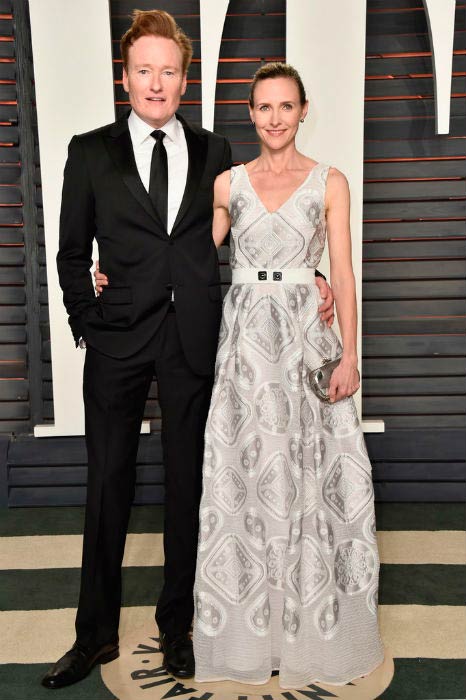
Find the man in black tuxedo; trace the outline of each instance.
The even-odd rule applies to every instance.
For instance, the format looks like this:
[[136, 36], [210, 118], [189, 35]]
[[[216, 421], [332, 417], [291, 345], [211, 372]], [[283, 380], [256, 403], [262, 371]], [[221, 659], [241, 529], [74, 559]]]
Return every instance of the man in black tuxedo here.
[[[166, 670], [182, 678], [194, 675], [194, 661], [189, 633], [193, 615], [193, 587], [195, 571], [204, 431], [212, 386], [222, 302], [217, 253], [212, 236], [213, 183], [217, 175], [231, 167], [231, 149], [225, 138], [188, 124], [175, 113], [186, 88], [186, 77], [192, 53], [190, 41], [166, 12], [135, 12], [134, 23], [122, 39], [123, 81], [133, 111], [115, 123], [71, 139], [64, 178], [57, 264], [69, 321], [76, 343], [87, 346], [84, 374], [84, 391], [88, 461], [88, 487], [80, 596], [76, 620], [76, 644], [48, 672], [41, 683], [49, 688], [63, 687], [82, 679], [96, 665], [118, 657], [118, 629], [121, 599], [121, 568], [129, 515], [135, 487], [135, 464], [145, 401], [155, 371], [163, 419], [162, 440], [165, 471], [164, 582], [156, 613]], [[90, 273], [93, 238], [98, 241], [100, 266], [111, 281], [96, 298]]]

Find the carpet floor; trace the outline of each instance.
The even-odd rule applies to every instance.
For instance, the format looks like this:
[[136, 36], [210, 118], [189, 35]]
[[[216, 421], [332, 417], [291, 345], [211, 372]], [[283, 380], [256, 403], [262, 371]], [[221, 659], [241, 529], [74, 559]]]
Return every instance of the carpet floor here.
[[[381, 558], [379, 613], [382, 637], [395, 659], [395, 676], [389, 688], [380, 696], [380, 700], [463, 700], [466, 696], [466, 686], [464, 670], [466, 619], [465, 593], [466, 567], [465, 513], [463, 504], [379, 504], [376, 508], [379, 547]], [[75, 608], [78, 594], [84, 508], [32, 508], [0, 510], [0, 700], [50, 699], [50, 692], [40, 686], [39, 681], [45, 671], [73, 642]], [[121, 636], [143, 624], [150, 617], [161, 588], [163, 559], [162, 539], [163, 509], [159, 506], [133, 507], [123, 569], [123, 603], [120, 632]], [[104, 686], [98, 667], [82, 683], [59, 691], [60, 700], [111, 700], [116, 697]]]

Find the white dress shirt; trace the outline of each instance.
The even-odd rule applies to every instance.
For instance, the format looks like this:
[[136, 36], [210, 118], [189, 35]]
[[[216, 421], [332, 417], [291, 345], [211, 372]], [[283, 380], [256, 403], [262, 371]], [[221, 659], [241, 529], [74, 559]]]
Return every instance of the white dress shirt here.
[[[183, 196], [186, 184], [188, 168], [188, 153], [186, 140], [183, 127], [180, 121], [174, 115], [161, 129], [166, 135], [163, 141], [167, 154], [168, 174], [168, 194], [167, 233], [171, 233]], [[153, 149], [156, 141], [150, 136], [154, 128], [145, 122], [132, 110], [128, 119], [128, 125], [138, 172], [145, 189], [149, 192], [150, 168]]]

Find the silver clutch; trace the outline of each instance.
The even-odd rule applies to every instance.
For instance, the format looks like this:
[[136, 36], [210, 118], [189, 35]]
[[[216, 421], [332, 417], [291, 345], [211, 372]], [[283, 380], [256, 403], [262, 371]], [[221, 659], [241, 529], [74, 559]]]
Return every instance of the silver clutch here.
[[339, 364], [341, 360], [341, 355], [332, 360], [328, 359], [324, 359], [321, 366], [313, 370], [309, 371], [308, 378], [311, 389], [320, 400], [327, 402], [329, 401], [329, 394], [328, 394], [331, 376], [334, 370]]

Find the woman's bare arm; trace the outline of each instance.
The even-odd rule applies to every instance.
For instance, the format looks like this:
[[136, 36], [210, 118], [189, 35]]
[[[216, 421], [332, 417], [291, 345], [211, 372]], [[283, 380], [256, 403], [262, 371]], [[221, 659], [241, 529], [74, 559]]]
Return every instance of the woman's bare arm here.
[[338, 368], [333, 372], [330, 387], [330, 394], [331, 400], [339, 400], [354, 393], [359, 386], [359, 374], [357, 368], [357, 316], [355, 282], [352, 266], [351, 253], [350, 214], [350, 197], [348, 184], [344, 175], [339, 171], [332, 168], [328, 175], [326, 202], [327, 231], [329, 246], [331, 281], [343, 344], [343, 353], [341, 362]]
[[230, 229], [229, 199], [230, 189], [230, 171], [228, 170], [218, 175], [214, 183], [213, 221], [213, 229], [212, 231], [214, 242], [217, 248], [221, 246]]

